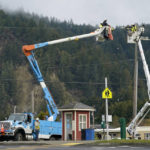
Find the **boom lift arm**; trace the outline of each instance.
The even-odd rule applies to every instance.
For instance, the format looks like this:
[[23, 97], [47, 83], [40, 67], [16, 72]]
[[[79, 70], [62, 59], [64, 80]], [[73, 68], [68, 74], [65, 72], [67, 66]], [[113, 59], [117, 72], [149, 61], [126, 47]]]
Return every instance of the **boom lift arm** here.
[[35, 75], [42, 88], [45, 95], [44, 98], [46, 99], [48, 112], [49, 112], [49, 116], [48, 120], [51, 121], [55, 121], [59, 113], [56, 105], [52, 96], [45, 83], [41, 73], [37, 62], [34, 56], [34, 50], [38, 48], [44, 47], [48, 45], [59, 44], [57, 43], [68, 42], [73, 40], [77, 40], [90, 37], [96, 37], [96, 40], [103, 39], [107, 39], [113, 40], [113, 37], [111, 32], [111, 28], [105, 21], [101, 25], [100, 23], [100, 28], [96, 30], [93, 32], [87, 34], [79, 35], [71, 37], [65, 38], [62, 39], [45, 42], [31, 45], [24, 45], [22, 48], [23, 51], [28, 60]]
[[139, 122], [139, 120], [142, 116], [145, 117], [144, 113], [145, 114], [147, 114], [147, 112], [150, 111], [146, 109], [150, 106], [150, 77], [149, 69], [145, 58], [145, 57], [143, 49], [141, 42], [141, 40], [148, 40], [148, 38], [142, 37], [143, 32], [144, 34], [144, 29], [143, 25], [142, 27], [135, 26], [137, 25], [127, 26], [128, 34], [127, 39], [128, 43], [137, 43], [139, 48], [139, 50], [141, 57], [143, 65], [143, 67], [147, 83], [148, 91], [149, 101], [144, 104], [144, 105], [138, 113], [133, 119], [129, 125], [127, 129], [128, 133], [134, 137], [136, 136], [136, 128], [139, 124], [142, 121], [140, 120]]

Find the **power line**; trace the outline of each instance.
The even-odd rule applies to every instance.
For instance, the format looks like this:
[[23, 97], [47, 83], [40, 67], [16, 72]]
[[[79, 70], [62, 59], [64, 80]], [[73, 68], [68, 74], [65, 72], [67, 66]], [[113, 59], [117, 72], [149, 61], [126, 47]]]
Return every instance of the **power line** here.
[[[99, 63], [91, 64], [76, 64], [72, 65], [74, 64], [68, 65], [61, 65], [47, 66], [47, 68], [53, 68], [51, 69], [56, 68], [62, 68], [77, 67], [82, 67], [83, 66], [84, 67], [93, 66], [108, 65], [114, 64], [117, 63], [115, 64], [120, 63], [125, 63], [132, 62], [135, 60], [133, 59], [126, 59], [128, 60], [124, 60], [112, 61], [100, 63], [98, 64]], [[44, 64], [52, 64], [49, 62], [42, 62], [37, 64], [39, 64], [39, 66], [40, 66]], [[19, 62], [17, 63], [23, 62], [19, 57], [18, 60], [14, 62]]]
[[42, 26], [43, 27], [39, 26], [0, 26], [0, 28], [36, 28], [40, 29], [38, 28], [45, 29], [50, 29], [50, 28], [54, 29], [54, 27], [50, 26], [44, 26], [46, 27]]
[[[74, 64], [68, 65], [59, 65], [55, 66], [57, 65], [51, 66], [47, 66], [47, 68], [53, 68], [51, 69], [56, 68], [63, 68], [76, 67], [80, 67], [84, 66], [82, 67], [95, 66], [106, 65], [110, 65], [116, 63], [123, 63], [132, 62], [135, 60], [133, 59], [126, 59], [128, 60], [124, 60], [112, 61], [100, 63], [90, 64], [76, 64], [72, 65]], [[52, 64], [49, 62], [42, 62], [37, 64], [41, 65], [46, 64]], [[24, 62], [22, 60], [18, 58], [17, 62]]]
[[[83, 84], [98, 85], [103, 85], [106, 83], [102, 82], [90, 82], [76, 81], [51, 81], [45, 80], [46, 83], [59, 83], [74, 84]], [[4, 79], [0, 79], [0, 80], [8, 82], [6, 81], [18, 81], [25, 82], [29, 82], [33, 83], [33, 82], [34, 81], [34, 83], [35, 83], [39, 82], [34, 80], [24, 80], [12, 79], [8, 79], [2, 78]], [[120, 81], [119, 83], [111, 83], [113, 82], [107, 84], [112, 85], [120, 85]], [[124, 83], [124, 85], [130, 85], [130, 83]], [[4, 85], [2, 84], [0, 84], [0, 85]], [[122, 82], [121, 84], [123, 84]]]
[[[30, 29], [55, 29], [54, 26], [53, 27], [50, 23], [49, 26], [37, 26], [39, 25], [33, 26], [9, 26], [3, 25], [5, 26], [0, 26], [0, 28], [4, 28], [13, 29], [21, 28]], [[93, 30], [98, 28], [94, 27], [91, 29], [89, 29], [88, 28], [89, 32], [93, 29]], [[70, 29], [71, 32], [71, 28], [67, 28]], [[76, 26], [75, 28], [77, 29]], [[78, 28], [80, 28], [79, 26]], [[44, 23], [44, 25], [45, 25], [45, 24]], [[60, 26], [61, 26], [61, 25], [60, 24]], [[56, 28], [57, 28], [57, 27], [56, 26]]]
[[[106, 65], [110, 65], [116, 63], [117, 63], [121, 62], [119, 63], [124, 62], [122, 63], [127, 62], [132, 62], [135, 60], [133, 59], [129, 59], [127, 60], [122, 60], [114, 62], [114, 61], [107, 63], [91, 64], [81, 64], [72, 66], [70, 65], [64, 65], [60, 66], [62, 65], [58, 66], [48, 66], [47, 68], [53, 69], [58, 68], [64, 68], [77, 67], [83, 67], [96, 66]], [[42, 62], [42, 64], [43, 64], [43, 63]]]

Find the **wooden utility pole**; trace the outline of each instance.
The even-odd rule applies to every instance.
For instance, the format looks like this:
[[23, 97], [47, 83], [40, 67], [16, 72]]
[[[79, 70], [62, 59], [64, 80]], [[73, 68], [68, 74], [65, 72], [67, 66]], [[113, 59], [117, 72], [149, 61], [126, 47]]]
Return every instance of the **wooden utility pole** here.
[[32, 91], [31, 95], [32, 93], [32, 113], [34, 113], [34, 91]]
[[14, 107], [14, 115], [16, 112], [16, 104]]
[[137, 49], [138, 51], [137, 43], [135, 43], [135, 54], [134, 69], [134, 86], [133, 90], [134, 88], [133, 95], [133, 117], [135, 117], [137, 113], [137, 101], [138, 87], [138, 53]]

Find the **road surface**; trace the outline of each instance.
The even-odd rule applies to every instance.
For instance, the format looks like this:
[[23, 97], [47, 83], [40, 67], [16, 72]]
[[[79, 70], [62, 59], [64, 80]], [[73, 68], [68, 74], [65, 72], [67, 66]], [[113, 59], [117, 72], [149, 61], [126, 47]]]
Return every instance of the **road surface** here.
[[1, 144], [0, 149], [1, 150], [149, 150], [150, 148], [150, 146], [127, 146], [129, 145], [121, 146], [88, 146], [84, 145], [72, 146], [66, 145], [68, 146], [64, 145], [59, 145], [59, 147], [50, 145], [27, 145], [23, 146], [19, 145], [20, 146], [14, 145], [12, 146], [8, 145], [4, 145], [2, 146]]

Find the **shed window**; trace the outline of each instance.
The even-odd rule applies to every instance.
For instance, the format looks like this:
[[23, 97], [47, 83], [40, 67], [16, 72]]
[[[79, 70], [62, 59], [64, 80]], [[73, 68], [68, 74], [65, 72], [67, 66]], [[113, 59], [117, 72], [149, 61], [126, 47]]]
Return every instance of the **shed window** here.
[[86, 129], [87, 127], [87, 115], [85, 114], [80, 114], [79, 117], [79, 131], [81, 131], [81, 129]]

